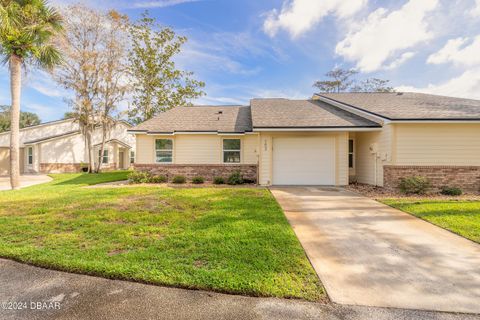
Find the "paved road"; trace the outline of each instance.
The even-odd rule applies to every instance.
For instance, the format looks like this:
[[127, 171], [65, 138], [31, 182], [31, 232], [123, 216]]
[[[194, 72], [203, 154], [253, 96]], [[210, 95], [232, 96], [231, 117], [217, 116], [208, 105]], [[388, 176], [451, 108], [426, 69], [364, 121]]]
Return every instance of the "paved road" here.
[[419, 219], [365, 197], [341, 189], [331, 188], [298, 187], [270, 189], [280, 203], [320, 278], [325, 286], [330, 297], [336, 303], [371, 306], [461, 312], [480, 313], [480, 245]]
[[55, 320], [96, 319], [113, 319], [117, 320], [132, 319], [189, 319], [245, 319], [280, 320], [284, 319], [351, 320], [401, 320], [412, 319], [441, 320], [480, 319], [480, 316], [470, 315], [407, 310], [361, 307], [314, 303], [292, 300], [268, 298], [258, 298], [221, 294], [216, 293], [163, 287], [73, 274], [34, 267], [0, 258], [0, 302], [13, 301], [21, 302], [26, 301], [29, 309], [32, 302], [40, 302], [40, 306], [53, 307], [49, 310], [28, 309], [20, 311], [12, 311], [0, 309], [0, 319], [5, 320], [20, 319], [24, 320], [51, 319]]
[[[21, 175], [20, 178], [20, 188], [48, 182], [52, 180], [53, 179], [46, 175]], [[10, 190], [11, 189], [10, 184], [10, 178], [5, 176], [0, 176], [0, 191], [6, 190]]]

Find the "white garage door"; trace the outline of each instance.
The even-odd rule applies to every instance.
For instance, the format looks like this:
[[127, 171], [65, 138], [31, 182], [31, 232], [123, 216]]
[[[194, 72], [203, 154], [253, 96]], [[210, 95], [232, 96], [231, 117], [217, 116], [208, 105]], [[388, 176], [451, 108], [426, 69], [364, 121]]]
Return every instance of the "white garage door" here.
[[335, 137], [312, 137], [302, 138], [273, 138], [273, 185], [335, 185]]

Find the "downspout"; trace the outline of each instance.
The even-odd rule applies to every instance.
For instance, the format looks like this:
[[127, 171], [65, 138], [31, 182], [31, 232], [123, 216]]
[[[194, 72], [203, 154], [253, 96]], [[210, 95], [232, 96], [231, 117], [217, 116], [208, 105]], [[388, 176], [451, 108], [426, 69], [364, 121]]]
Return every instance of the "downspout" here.
[[378, 186], [377, 179], [377, 152], [375, 152], [374, 155], [375, 160], [374, 163], [374, 182], [375, 186]]

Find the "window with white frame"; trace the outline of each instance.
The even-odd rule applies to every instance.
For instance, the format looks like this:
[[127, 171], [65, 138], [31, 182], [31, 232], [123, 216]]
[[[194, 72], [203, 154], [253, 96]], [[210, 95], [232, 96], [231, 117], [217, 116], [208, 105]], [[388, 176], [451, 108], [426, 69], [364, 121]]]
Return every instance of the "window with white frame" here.
[[173, 160], [173, 141], [170, 139], [156, 139], [155, 142], [156, 162], [159, 163], [171, 163]]
[[349, 168], [354, 168], [354, 140], [350, 139], [349, 142], [348, 159], [349, 164]]
[[28, 165], [32, 165], [33, 163], [33, 147], [28, 147], [27, 150], [27, 159], [28, 159], [27, 161]]
[[226, 163], [240, 163], [241, 155], [241, 143], [240, 139], [224, 139], [223, 142], [223, 162]]
[[101, 151], [100, 149], [98, 152], [98, 156], [99, 162], [100, 160], [103, 164], [107, 164], [109, 162], [108, 155], [108, 151], [106, 148], [103, 152], [103, 156], [102, 158]]
[[130, 162], [132, 165], [135, 161], [135, 151], [130, 151]]

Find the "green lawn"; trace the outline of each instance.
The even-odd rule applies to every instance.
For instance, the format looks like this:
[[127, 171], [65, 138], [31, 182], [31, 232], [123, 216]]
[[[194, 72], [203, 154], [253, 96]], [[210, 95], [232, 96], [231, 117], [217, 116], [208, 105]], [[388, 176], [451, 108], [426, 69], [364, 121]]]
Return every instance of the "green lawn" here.
[[401, 199], [382, 199], [380, 201], [391, 206], [412, 214], [416, 216], [474, 241], [480, 243], [480, 201], [461, 201], [431, 200], [427, 199], [423, 200]]
[[107, 181], [124, 180], [127, 172], [114, 172], [95, 175], [79, 174], [66, 174], [52, 175], [52, 182], [15, 191], [0, 192], [0, 256], [56, 269], [179, 287], [204, 289], [225, 292], [261, 296], [291, 297], [315, 300], [323, 299], [325, 295], [322, 287], [302, 248], [278, 205], [268, 190], [251, 188], [176, 188], [140, 186], [120, 188], [82, 188], [85, 186]]

